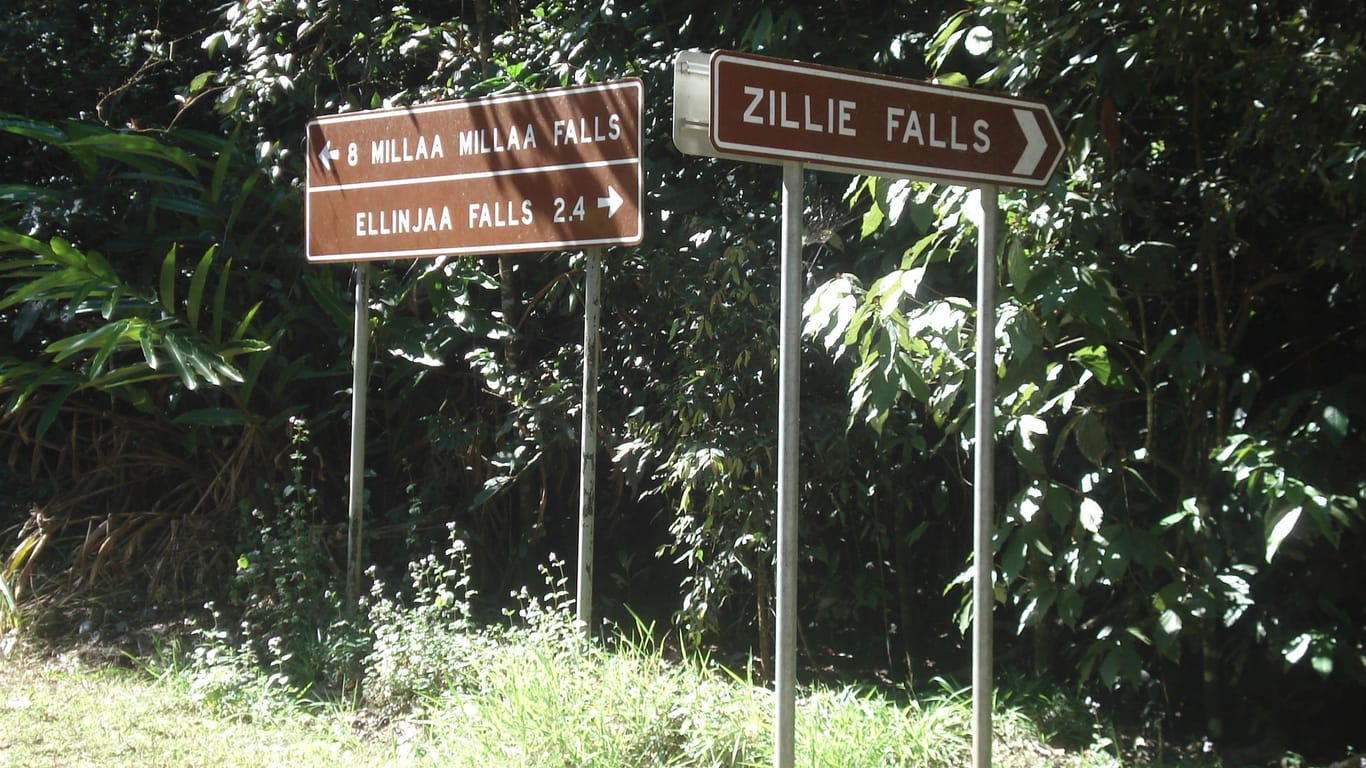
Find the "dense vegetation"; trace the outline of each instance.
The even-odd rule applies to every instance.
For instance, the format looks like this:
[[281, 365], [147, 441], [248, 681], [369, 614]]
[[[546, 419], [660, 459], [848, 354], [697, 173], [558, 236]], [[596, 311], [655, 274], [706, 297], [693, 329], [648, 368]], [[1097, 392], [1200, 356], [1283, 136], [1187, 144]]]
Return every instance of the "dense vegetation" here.
[[[1089, 688], [1142, 724], [1232, 745], [1342, 752], [1366, 715], [1366, 540], [1366, 306], [1362, 157], [1366, 124], [1363, 19], [1342, 2], [1194, 3], [933, 2], [571, 3], [188, 2], [176, 6], [15, 0], [0, 35], [0, 435], [0, 626], [63, 612], [95, 622], [214, 603], [266, 655], [272, 638], [328, 638], [289, 658], [299, 676], [349, 663], [345, 609], [335, 592], [345, 547], [351, 272], [304, 264], [301, 241], [303, 124], [316, 114], [630, 77], [646, 84], [646, 240], [609, 254], [604, 277], [598, 608], [619, 620], [631, 609], [724, 652], [769, 657], [775, 442], [778, 176], [772, 168], [684, 157], [670, 143], [672, 56], [677, 49], [734, 49], [1034, 96], [1051, 104], [1068, 140], [1067, 156], [1048, 190], [1006, 193], [996, 361], [998, 650], [1002, 667]], [[965, 669], [963, 583], [970, 543], [973, 192], [940, 184], [808, 175], [802, 462], [801, 645], [810, 671], [916, 681]], [[444, 547], [452, 527], [467, 545], [477, 591], [492, 598], [537, 580], [536, 566], [574, 548], [582, 257], [546, 255], [388, 263], [373, 271], [367, 557], [381, 581]]]
[[[727, 677], [704, 657], [678, 658], [645, 640], [606, 644], [585, 640], [572, 611], [549, 612], [525, 604], [517, 627], [476, 627], [444, 617], [438, 623], [427, 604], [408, 608], [399, 624], [377, 616], [385, 631], [372, 656], [367, 686], [373, 706], [360, 710], [348, 702], [304, 700], [262, 668], [220, 646], [187, 661], [166, 653], [141, 659], [139, 671], [84, 664], [68, 655], [44, 659], [33, 650], [6, 651], [6, 674], [0, 677], [0, 747], [9, 762], [31, 768], [67, 765], [74, 754], [87, 766], [148, 765], [218, 765], [227, 768], [472, 768], [479, 766], [573, 766], [577, 768], [762, 768], [773, 764], [771, 731], [773, 696], [739, 672]], [[795, 737], [802, 765], [820, 768], [905, 765], [958, 768], [969, 760], [970, 697], [964, 689], [923, 692], [912, 704], [863, 687], [815, 685], [802, 691]], [[1112, 730], [1078, 699], [1025, 685], [997, 704], [995, 767], [1118, 768], [1123, 764]], [[1206, 768], [1216, 764], [1207, 757], [1167, 765]]]

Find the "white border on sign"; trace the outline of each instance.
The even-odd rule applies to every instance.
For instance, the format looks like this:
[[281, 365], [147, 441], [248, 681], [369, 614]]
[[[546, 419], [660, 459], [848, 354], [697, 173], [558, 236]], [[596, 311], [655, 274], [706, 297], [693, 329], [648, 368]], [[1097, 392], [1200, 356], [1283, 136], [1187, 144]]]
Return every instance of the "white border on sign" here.
[[444, 248], [412, 249], [384, 251], [373, 251], [326, 255], [314, 255], [309, 258], [310, 263], [342, 263], [356, 261], [390, 260], [395, 258], [483, 255], [516, 252], [556, 251], [616, 245], [632, 245], [639, 242], [639, 237], [621, 238], [578, 239], [567, 241], [538, 241], [497, 245], [461, 246]]
[[519, 168], [417, 177], [327, 185], [311, 187], [307, 190], [309, 194], [402, 186], [415, 184], [480, 179], [548, 172], [627, 165], [639, 165], [640, 161], [635, 158], [624, 158], [615, 160], [589, 161], [578, 163], [524, 167]]
[[420, 114], [478, 108], [508, 103], [539, 100], [577, 94], [635, 88], [641, 93], [643, 106], [643, 87], [640, 80], [631, 79], [581, 86], [560, 87], [525, 93], [498, 95], [457, 100], [449, 100], [418, 105], [390, 107], [331, 115], [318, 116], [310, 119], [309, 123], [329, 123], [363, 121], [414, 113]]

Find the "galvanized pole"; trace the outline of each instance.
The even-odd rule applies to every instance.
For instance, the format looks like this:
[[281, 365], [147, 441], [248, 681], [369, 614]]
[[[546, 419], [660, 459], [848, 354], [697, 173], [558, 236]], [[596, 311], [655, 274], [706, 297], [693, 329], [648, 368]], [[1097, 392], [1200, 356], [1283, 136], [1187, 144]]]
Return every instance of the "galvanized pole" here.
[[972, 665], [973, 713], [972, 744], [972, 768], [990, 768], [992, 757], [992, 685], [993, 650], [992, 643], [993, 569], [994, 425], [995, 338], [996, 255], [998, 251], [998, 190], [994, 185], [980, 188], [981, 210], [978, 255], [975, 393], [974, 538]]
[[598, 413], [598, 382], [600, 351], [599, 331], [602, 251], [598, 247], [585, 250], [584, 321], [584, 352], [582, 394], [581, 464], [576, 608], [577, 618], [586, 633], [591, 634], [593, 562], [594, 554], [594, 531]]
[[364, 494], [366, 407], [368, 373], [368, 350], [369, 332], [368, 317], [369, 271], [367, 262], [358, 262], [355, 268], [355, 293], [353, 343], [353, 377], [351, 415], [351, 429], [346, 589], [348, 613], [357, 609], [361, 591]]
[[779, 399], [777, 519], [775, 690], [776, 699], [774, 764], [776, 768], [793, 768], [795, 753], [796, 606], [798, 555], [798, 509], [801, 287], [804, 165], [800, 163], [783, 163], [780, 314]]

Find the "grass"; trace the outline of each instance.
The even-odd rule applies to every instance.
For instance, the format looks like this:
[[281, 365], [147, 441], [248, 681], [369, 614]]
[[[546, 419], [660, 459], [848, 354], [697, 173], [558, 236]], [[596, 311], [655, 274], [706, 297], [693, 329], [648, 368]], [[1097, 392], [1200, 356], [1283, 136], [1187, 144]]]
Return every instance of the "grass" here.
[[[401, 766], [618, 768], [666, 766], [716, 768], [771, 765], [772, 693], [698, 659], [672, 661], [638, 643], [611, 650], [581, 641], [568, 621], [551, 617], [525, 629], [458, 630], [470, 643], [426, 644], [431, 653], [463, 657], [452, 675], [421, 691], [408, 686], [364, 706], [307, 704], [272, 684], [268, 676], [244, 670], [227, 656], [199, 655], [213, 663], [193, 665], [167, 663], [136, 669], [82, 663], [69, 656], [44, 658], [30, 650], [13, 650], [4, 658], [0, 686], [0, 766], [253, 766]], [[903, 766], [958, 768], [968, 763], [970, 704], [966, 694], [950, 692], [899, 706], [878, 693], [849, 688], [805, 690], [798, 704], [797, 751], [800, 766]], [[1112, 768], [1121, 762], [1104, 749], [1064, 751], [1050, 746], [1032, 719], [1019, 709], [998, 712], [995, 751], [999, 768]], [[385, 691], [382, 657], [382, 643], [370, 660], [376, 690]], [[452, 632], [447, 628], [407, 624], [407, 633]]]
[[[367, 622], [307, 637], [269, 637], [262, 645], [235, 644], [219, 629], [197, 631], [195, 648], [173, 648], [139, 664], [82, 663], [71, 656], [46, 655], [17, 643], [17, 629], [0, 635], [0, 766], [184, 766], [296, 768], [366, 766], [469, 768], [751, 768], [772, 765], [773, 693], [766, 687], [702, 658], [665, 653], [646, 627], [590, 643], [576, 625], [563, 579], [548, 571], [546, 596], [513, 595], [521, 607], [507, 624], [481, 625], [470, 619], [463, 547], [454, 542], [448, 566], [429, 557], [413, 566], [413, 597], [406, 605], [382, 596], [378, 584]], [[971, 702], [968, 692], [949, 690], [909, 700], [855, 687], [810, 687], [799, 694], [796, 717], [797, 765], [803, 768], [961, 768], [969, 763]], [[995, 768], [1119, 768], [1122, 764], [1089, 709], [1067, 697], [1015, 693], [1014, 704], [997, 707], [993, 751]], [[300, 690], [292, 660], [332, 658], [339, 642], [366, 655], [344, 661], [345, 675], [312, 691]], [[1071, 745], [1091, 741], [1091, 746], [1058, 749], [1047, 736], [1061, 724]], [[364, 692], [348, 686], [358, 665]]]
[[168, 680], [154, 678], [139, 670], [90, 666], [71, 657], [42, 658], [30, 651], [12, 650], [0, 663], [0, 766], [19, 768], [107, 766], [213, 766], [217, 768], [258, 768], [262, 766], [290, 766], [294, 768], [375, 765], [383, 751], [361, 737], [340, 712], [306, 714], [301, 710], [267, 722], [205, 707], [187, 694], [187, 686]]

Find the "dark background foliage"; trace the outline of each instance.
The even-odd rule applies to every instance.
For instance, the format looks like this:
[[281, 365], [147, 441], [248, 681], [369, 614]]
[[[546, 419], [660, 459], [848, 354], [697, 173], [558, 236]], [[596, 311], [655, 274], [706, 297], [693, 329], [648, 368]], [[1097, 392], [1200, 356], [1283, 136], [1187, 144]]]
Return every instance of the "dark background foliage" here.
[[[1068, 140], [1067, 156], [1048, 190], [1002, 194], [1006, 228], [998, 311], [998, 654], [1005, 669], [1090, 688], [1134, 719], [1236, 744], [1333, 751], [1366, 716], [1362, 515], [1366, 382], [1362, 236], [1363, 22], [1342, 3], [868, 3], [413, 3], [20, 3], [0, 26], [0, 224], [1, 582], [31, 610], [171, 611], [244, 594], [226, 587], [256, 553], [281, 551], [275, 531], [308, 529], [310, 568], [340, 567], [345, 545], [351, 270], [304, 264], [301, 245], [303, 123], [316, 114], [634, 77], [645, 81], [646, 238], [641, 247], [610, 252], [604, 282], [598, 608], [621, 621], [629, 609], [729, 654], [769, 657], [776, 388], [777, 170], [681, 155], [669, 139], [674, 51], [726, 48], [1027, 95], [1049, 102]], [[969, 546], [974, 195], [941, 185], [809, 173], [804, 260], [807, 328], [802, 377], [802, 651], [808, 672], [916, 682], [965, 669], [963, 582]], [[574, 551], [582, 260], [577, 253], [376, 264], [372, 296], [367, 559], [382, 577], [443, 546], [451, 523], [469, 540], [479, 592], [493, 597], [533, 580], [547, 553]], [[248, 589], [255, 604], [301, 593], [278, 567], [279, 590]]]

